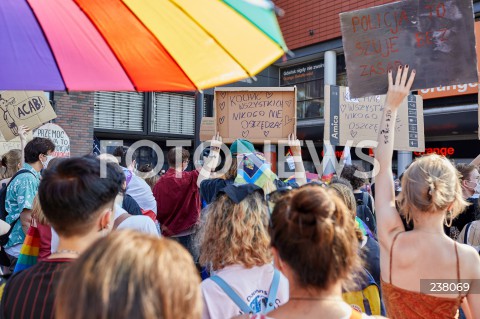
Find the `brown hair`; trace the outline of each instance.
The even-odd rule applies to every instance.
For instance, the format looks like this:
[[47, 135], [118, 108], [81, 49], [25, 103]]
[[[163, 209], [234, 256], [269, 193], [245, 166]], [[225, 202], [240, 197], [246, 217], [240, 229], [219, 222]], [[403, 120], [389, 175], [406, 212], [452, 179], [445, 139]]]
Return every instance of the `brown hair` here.
[[367, 180], [366, 175], [363, 168], [358, 166], [354, 164], [350, 165], [345, 165], [341, 173], [341, 177], [344, 178], [350, 182], [353, 189], [354, 190], [361, 188], [364, 184], [368, 183], [368, 178]]
[[156, 184], [160, 179], [161, 177], [158, 175], [153, 175], [155, 176], [144, 178], [145, 182], [149, 185], [153, 192], [153, 190]]
[[116, 231], [96, 242], [65, 271], [59, 284], [56, 303], [56, 317], [62, 319], [101, 319], [114, 318], [118, 319], [129, 318], [149, 319], [153, 318], [170, 319], [200, 319], [202, 306], [200, 288], [200, 280], [191, 256], [180, 244], [165, 238], [159, 238], [133, 231]]
[[22, 151], [17, 149], [13, 149], [4, 154], [1, 159], [1, 162], [3, 170], [1, 175], [1, 179], [11, 178], [19, 169], [19, 164], [21, 164], [22, 160]]
[[270, 230], [272, 241], [272, 246], [276, 248], [281, 259], [289, 265], [295, 274], [298, 284], [303, 287], [308, 287], [325, 290], [340, 281], [344, 285], [350, 283], [353, 274], [360, 270], [361, 260], [358, 254], [358, 242], [354, 222], [349, 211], [339, 198], [330, 190], [319, 187], [303, 187], [288, 194], [277, 203], [273, 212]]
[[461, 182], [462, 181], [467, 180], [470, 176], [470, 175], [473, 171], [477, 170], [476, 166], [469, 164], [463, 163], [459, 163], [461, 164], [457, 164], [455, 167], [460, 174], [459, 178]]
[[[332, 184], [328, 185], [343, 202], [346, 206], [350, 214], [352, 219], [355, 220], [356, 216], [356, 212], [357, 206], [355, 197], [353, 193], [352, 188], [342, 183], [337, 182]], [[363, 240], [363, 234], [357, 226], [356, 228], [357, 240]]]
[[[180, 163], [176, 163], [176, 151], [177, 147], [174, 147], [169, 150], [167, 154], [167, 160], [170, 167], [176, 167], [176, 164], [182, 164]], [[188, 160], [190, 156], [190, 155], [189, 151], [185, 149], [180, 147], [181, 151], [181, 159], [182, 163]]]
[[224, 174], [223, 179], [227, 180], [234, 179], [236, 178], [238, 170], [238, 165], [237, 156], [232, 156], [232, 160], [231, 165], [227, 172]]
[[451, 226], [451, 220], [463, 211], [467, 203], [462, 197], [462, 193], [459, 176], [458, 172], [449, 160], [436, 154], [424, 156], [418, 159], [406, 170], [402, 179], [402, 191], [398, 197], [399, 209], [406, 218], [407, 222], [416, 219], [413, 215], [413, 210], [417, 210], [421, 213], [435, 213], [447, 210], [451, 204], [452, 206], [451, 210], [445, 215], [447, 226]]
[[255, 266], [262, 266], [272, 261], [272, 257], [269, 246], [270, 240], [267, 229], [268, 221], [268, 217], [267, 208], [264, 201], [263, 194], [256, 192], [247, 196], [238, 204], [234, 203], [226, 194], [222, 195], [208, 206], [206, 214], [206, 221], [202, 228], [198, 237], [198, 241], [200, 246], [200, 264], [210, 266], [214, 270], [219, 270], [229, 265], [238, 264], [242, 265], [248, 268]]

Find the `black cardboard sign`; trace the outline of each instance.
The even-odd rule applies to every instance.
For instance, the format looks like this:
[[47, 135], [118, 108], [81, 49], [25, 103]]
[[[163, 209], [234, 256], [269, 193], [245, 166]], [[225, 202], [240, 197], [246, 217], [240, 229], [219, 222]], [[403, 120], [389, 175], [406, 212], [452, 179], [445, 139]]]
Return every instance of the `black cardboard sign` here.
[[478, 82], [477, 69], [471, 66], [477, 65], [476, 59], [473, 6], [471, 0], [406, 0], [385, 5], [340, 14], [343, 45], [345, 52], [348, 82], [353, 98], [384, 94], [388, 91], [387, 73], [389, 69], [397, 69], [399, 65], [409, 65], [411, 69], [416, 69], [417, 73], [412, 90], [467, 83]]

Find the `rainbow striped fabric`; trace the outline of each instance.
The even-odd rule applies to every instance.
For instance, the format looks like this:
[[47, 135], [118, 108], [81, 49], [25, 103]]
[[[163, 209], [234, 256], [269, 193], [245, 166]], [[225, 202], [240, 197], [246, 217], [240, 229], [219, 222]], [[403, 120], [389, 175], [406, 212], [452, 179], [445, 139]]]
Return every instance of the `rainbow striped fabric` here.
[[13, 273], [27, 269], [36, 264], [39, 253], [40, 245], [40, 235], [38, 229], [32, 225], [28, 229], [26, 237], [22, 246], [18, 260]]

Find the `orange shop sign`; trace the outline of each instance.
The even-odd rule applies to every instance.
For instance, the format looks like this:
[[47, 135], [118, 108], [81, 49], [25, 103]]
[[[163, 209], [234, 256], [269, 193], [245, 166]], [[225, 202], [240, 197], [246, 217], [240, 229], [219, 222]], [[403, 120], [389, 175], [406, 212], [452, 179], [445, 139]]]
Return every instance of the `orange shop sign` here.
[[451, 147], [436, 147], [432, 148], [427, 148], [426, 147], [425, 152], [414, 152], [414, 155], [417, 156], [421, 156], [427, 154], [431, 154], [435, 153], [439, 155], [447, 156], [451, 156], [454, 155], [455, 151], [455, 148]]
[[[429, 99], [461, 95], [471, 94], [475, 94], [479, 92], [478, 83], [467, 83], [469, 84], [464, 84], [445, 86], [433, 88], [419, 90], [418, 93], [425, 99]], [[480, 33], [480, 21], [475, 22], [475, 37], [476, 41], [477, 61], [477, 70], [480, 69], [480, 39], [479, 41]]]

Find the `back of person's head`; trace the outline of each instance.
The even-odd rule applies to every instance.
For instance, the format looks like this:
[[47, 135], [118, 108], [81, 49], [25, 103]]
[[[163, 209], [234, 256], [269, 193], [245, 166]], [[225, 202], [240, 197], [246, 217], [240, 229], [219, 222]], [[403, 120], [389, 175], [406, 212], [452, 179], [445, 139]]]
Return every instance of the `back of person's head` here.
[[345, 184], [336, 182], [334, 183], [330, 183], [328, 187], [335, 191], [336, 195], [341, 199], [348, 209], [348, 210], [354, 219], [356, 215], [356, 210], [357, 206], [355, 197], [352, 190], [351, 185], [350, 187]]
[[344, 185], [348, 188], [353, 192], [353, 188], [349, 180], [346, 179], [341, 177], [335, 176], [333, 176], [329, 184], [329, 185], [336, 184], [340, 184]]
[[367, 177], [361, 175], [365, 175], [364, 170], [364, 169], [354, 164], [351, 165], [345, 165], [341, 173], [341, 177], [349, 181], [354, 190], [356, 190], [360, 189], [363, 185], [367, 183], [369, 181], [365, 178]]
[[229, 265], [237, 264], [242, 265], [248, 268], [255, 266], [261, 266], [271, 262], [272, 258], [269, 245], [270, 241], [268, 233], [268, 215], [265, 201], [262, 192], [253, 192], [247, 196], [237, 204], [226, 194], [221, 195], [207, 207], [206, 220], [199, 234], [200, 256], [200, 264], [211, 266], [213, 270], [221, 269]]
[[121, 181], [124, 174], [112, 163], [106, 163], [106, 177], [102, 179], [101, 174], [100, 160], [92, 157], [75, 157], [60, 161], [54, 168], [46, 170], [40, 183], [38, 193], [41, 207], [45, 216], [58, 234], [67, 237], [78, 235], [85, 235], [93, 229], [103, 210], [113, 208], [114, 199], [121, 190]]
[[304, 288], [311, 288], [325, 290], [338, 283], [345, 284], [350, 283], [351, 276], [359, 269], [361, 262], [358, 253], [358, 240], [354, 222], [349, 211], [340, 199], [330, 190], [320, 187], [311, 186], [294, 190], [282, 198], [276, 205], [272, 214], [270, 232], [272, 245], [276, 250], [281, 260], [287, 264], [293, 272], [297, 281], [296, 284]]
[[432, 155], [426, 155], [414, 161], [404, 173], [401, 184], [402, 190], [398, 197], [399, 209], [406, 218], [407, 222], [415, 219], [414, 211], [421, 213], [433, 213], [444, 212], [449, 210], [447, 224], [451, 224], [451, 220], [464, 210], [466, 203], [462, 196], [462, 192], [458, 172], [448, 159], [433, 153]]
[[174, 147], [169, 150], [167, 154], [167, 159], [169, 166], [173, 168], [178, 167], [182, 165], [182, 163], [188, 162], [190, 155], [189, 151], [185, 149], [180, 147], [180, 162], [177, 163], [176, 158], [177, 151], [177, 147]]
[[88, 319], [92, 318], [105, 319], [111, 318], [120, 319], [136, 318], [141, 319], [161, 318], [166, 319], [200, 319], [202, 307], [199, 277], [191, 256], [181, 245], [172, 240], [152, 236], [133, 231], [122, 230], [112, 233], [96, 242], [73, 263], [64, 273], [58, 288], [56, 306], [56, 319]]
[[17, 149], [13, 149], [4, 154], [1, 159], [2, 169], [3, 167], [3, 172], [1, 175], [1, 179], [11, 178], [20, 168], [22, 160], [22, 151]]
[[47, 138], [36, 137], [29, 141], [26, 145], [24, 149], [25, 162], [29, 164], [35, 163], [41, 160], [40, 159], [39, 156], [42, 154], [46, 156], [49, 151], [52, 152], [55, 150], [55, 145], [51, 140]]

